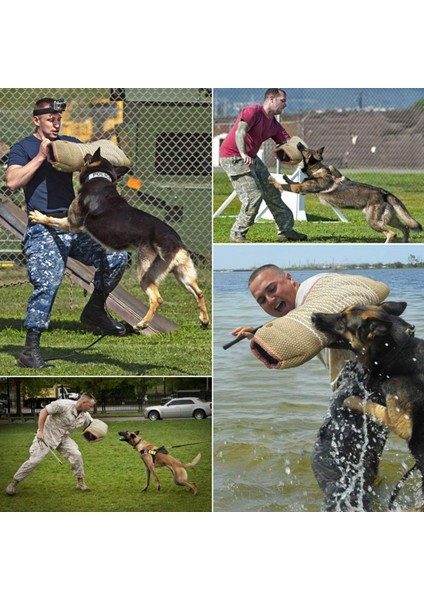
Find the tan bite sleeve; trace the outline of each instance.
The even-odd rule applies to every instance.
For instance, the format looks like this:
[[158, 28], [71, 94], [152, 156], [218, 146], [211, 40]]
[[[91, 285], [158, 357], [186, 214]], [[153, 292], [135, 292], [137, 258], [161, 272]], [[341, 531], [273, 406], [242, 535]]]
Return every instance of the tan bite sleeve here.
[[303, 140], [298, 136], [294, 136], [287, 142], [283, 144], [278, 145], [274, 150], [277, 158], [285, 164], [290, 164], [297, 165], [303, 160], [303, 156], [297, 146], [300, 142], [306, 149], [307, 146]]
[[79, 171], [84, 164], [84, 157], [88, 154], [93, 154], [100, 146], [101, 152], [101, 156], [107, 160], [115, 167], [131, 167], [131, 162], [122, 150], [110, 140], [100, 140], [95, 142], [83, 143], [79, 143], [62, 140], [58, 140], [51, 143], [54, 157], [52, 164], [58, 170], [64, 172], [72, 172]]
[[108, 425], [104, 422], [98, 419], [94, 419], [91, 423], [82, 433], [83, 436], [87, 441], [92, 442], [100, 441], [106, 437], [108, 429]]
[[303, 305], [296, 308], [285, 316], [274, 320], [261, 327], [251, 341], [250, 345], [252, 353], [269, 368], [284, 369], [299, 366], [314, 357], [333, 340], [315, 329], [311, 320], [311, 315], [316, 312], [327, 313], [337, 313], [352, 305], [359, 304], [377, 304], [383, 301], [388, 295], [390, 290], [386, 284], [361, 276], [333, 274], [329, 274], [318, 279], [309, 292]]

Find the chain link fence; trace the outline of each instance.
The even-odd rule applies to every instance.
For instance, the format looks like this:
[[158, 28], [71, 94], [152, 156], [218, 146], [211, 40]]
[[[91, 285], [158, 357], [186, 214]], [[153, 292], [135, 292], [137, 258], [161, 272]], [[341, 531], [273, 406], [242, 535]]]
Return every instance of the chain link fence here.
[[[64, 98], [67, 104], [62, 120], [62, 134], [74, 136], [84, 142], [109, 139], [118, 144], [132, 161], [132, 171], [118, 182], [119, 189], [132, 205], [148, 212], [167, 222], [178, 231], [186, 245], [208, 266], [211, 261], [211, 231], [212, 169], [211, 160], [212, 90], [205, 88], [113, 88], [48, 89], [0, 88], [0, 160], [2, 168], [0, 184], [0, 198], [8, 197], [18, 206], [25, 208], [23, 190], [12, 192], [6, 187], [4, 177], [9, 149], [14, 143], [33, 132], [32, 111], [36, 100], [43, 97]], [[2, 266], [22, 266], [24, 262], [20, 241], [0, 225], [0, 261]], [[75, 174], [75, 188], [79, 187]]]
[[[308, 147], [316, 149], [325, 146], [324, 157], [325, 162], [343, 170], [382, 171], [422, 171], [424, 167], [424, 89], [399, 89], [307, 88], [287, 88], [287, 106], [280, 118], [281, 123], [291, 136], [297, 135], [303, 139]], [[214, 171], [219, 173], [219, 148], [242, 108], [251, 104], [263, 104], [265, 89], [241, 88], [214, 89], [213, 163]], [[271, 140], [263, 145], [264, 161], [272, 171], [277, 167], [273, 150], [275, 145]], [[221, 177], [214, 182], [214, 194], [224, 193], [220, 188]]]

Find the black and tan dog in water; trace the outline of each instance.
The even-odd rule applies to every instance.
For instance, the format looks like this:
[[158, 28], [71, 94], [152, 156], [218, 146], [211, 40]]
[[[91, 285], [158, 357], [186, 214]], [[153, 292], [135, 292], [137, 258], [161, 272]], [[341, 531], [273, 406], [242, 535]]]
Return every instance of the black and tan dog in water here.
[[321, 203], [342, 209], [347, 208], [363, 210], [365, 214], [367, 222], [374, 231], [383, 233], [386, 237], [386, 243], [392, 242], [397, 235], [388, 226], [399, 229], [402, 233], [402, 242], [408, 242], [410, 230], [417, 231], [422, 231], [422, 227], [410, 214], [400, 199], [382, 188], [350, 180], [333, 166], [323, 164], [323, 148], [317, 150], [307, 149], [299, 142], [298, 147], [303, 157], [303, 165], [302, 170], [308, 177], [301, 183], [295, 183], [285, 176], [286, 184], [281, 184], [271, 177], [269, 181], [278, 189], [299, 194], [317, 194]]
[[199, 318], [201, 327], [205, 329], [209, 327], [209, 318], [203, 293], [198, 284], [196, 271], [190, 253], [175, 230], [167, 224], [154, 216], [131, 206], [116, 190], [116, 180], [127, 171], [127, 167], [115, 167], [101, 156], [100, 148], [92, 155], [86, 154], [79, 178], [81, 186], [77, 196], [70, 205], [67, 217], [61, 218], [50, 217], [37, 211], [30, 212], [29, 218], [32, 223], [39, 223], [66, 231], [77, 232], [84, 229], [103, 245], [118, 251], [131, 247], [137, 250], [137, 270], [139, 283], [148, 296], [150, 304], [146, 315], [133, 329], [140, 330], [148, 326], [163, 300], [159, 292], [159, 284], [171, 271], [179, 283], [194, 295], [200, 312]]
[[[317, 329], [333, 337], [336, 343], [341, 341], [357, 355], [359, 361], [369, 372], [366, 389], [379, 391], [385, 400], [385, 406], [369, 401], [357, 396], [351, 396], [344, 401], [343, 406], [352, 410], [363, 412], [387, 427], [407, 442], [422, 477], [422, 491], [424, 497], [424, 340], [414, 337], [414, 327], [400, 317], [406, 307], [406, 302], [385, 302], [379, 305], [361, 306], [352, 306], [337, 314], [316, 313], [312, 315], [312, 322]], [[424, 505], [414, 510], [424, 511]]]
[[150, 482], [150, 474], [153, 477], [157, 490], [160, 491], [160, 484], [156, 472], [156, 467], [165, 467], [172, 473], [175, 484], [185, 486], [191, 489], [194, 495], [198, 494], [196, 484], [188, 481], [188, 477], [186, 469], [195, 466], [199, 461], [201, 457], [200, 452], [190, 463], [183, 463], [169, 454], [166, 448], [156, 446], [141, 438], [138, 431], [134, 432], [124, 431], [117, 434], [121, 437], [120, 441], [128, 442], [140, 455], [140, 457], [144, 463], [146, 471], [146, 484], [143, 491], [148, 489]]

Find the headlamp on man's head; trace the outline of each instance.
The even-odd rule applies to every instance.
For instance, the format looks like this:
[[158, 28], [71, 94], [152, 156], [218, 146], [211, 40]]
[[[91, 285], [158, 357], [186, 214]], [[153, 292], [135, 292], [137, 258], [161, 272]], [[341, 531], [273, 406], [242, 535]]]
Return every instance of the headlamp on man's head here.
[[66, 109], [66, 103], [63, 98], [54, 100], [47, 106], [43, 108], [35, 108], [33, 111], [33, 116], [37, 116], [46, 114], [55, 113], [63, 113]]

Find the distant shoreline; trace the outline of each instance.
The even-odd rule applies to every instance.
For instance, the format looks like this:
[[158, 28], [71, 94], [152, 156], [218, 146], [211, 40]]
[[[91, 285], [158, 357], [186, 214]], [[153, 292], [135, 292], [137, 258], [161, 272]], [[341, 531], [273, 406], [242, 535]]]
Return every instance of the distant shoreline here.
[[[289, 266], [281, 267], [281, 268], [292, 271], [319, 270], [331, 271], [348, 270], [363, 270], [386, 269], [424, 269], [424, 263], [410, 264], [397, 262], [388, 264], [378, 263], [371, 264], [367, 263], [360, 264], [326, 265]], [[256, 269], [257, 265], [252, 267], [227, 269], [219, 268], [221, 269], [214, 269], [214, 272], [250, 272]]]

